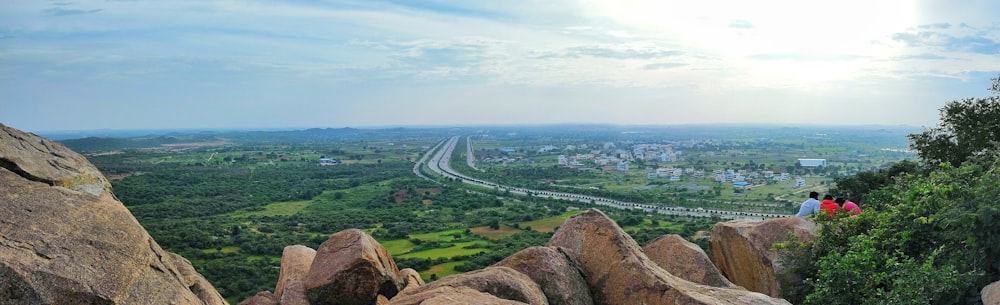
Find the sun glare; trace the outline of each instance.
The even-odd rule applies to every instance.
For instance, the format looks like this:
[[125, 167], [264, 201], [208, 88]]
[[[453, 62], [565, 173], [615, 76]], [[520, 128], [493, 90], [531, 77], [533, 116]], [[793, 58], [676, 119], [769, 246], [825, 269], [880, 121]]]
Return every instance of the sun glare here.
[[914, 4], [908, 1], [861, 1], [855, 0], [822, 2], [777, 0], [769, 1], [669, 1], [641, 0], [637, 1], [609, 1], [600, 8], [616, 22], [632, 28], [650, 38], [695, 49], [728, 62], [746, 59], [764, 62], [760, 64], [742, 64], [737, 66], [752, 69], [743, 73], [772, 80], [792, 80], [796, 82], [820, 82], [844, 78], [877, 64], [880, 60], [896, 55], [893, 46], [885, 42], [890, 35], [913, 25], [915, 18]]

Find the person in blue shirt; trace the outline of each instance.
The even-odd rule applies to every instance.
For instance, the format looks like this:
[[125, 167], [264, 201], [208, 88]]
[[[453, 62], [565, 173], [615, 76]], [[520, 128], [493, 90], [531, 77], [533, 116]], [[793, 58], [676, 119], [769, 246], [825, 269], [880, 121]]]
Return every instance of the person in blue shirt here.
[[795, 216], [805, 217], [811, 214], [816, 213], [820, 211], [820, 202], [818, 199], [818, 192], [809, 192], [809, 198], [801, 204], [799, 212]]

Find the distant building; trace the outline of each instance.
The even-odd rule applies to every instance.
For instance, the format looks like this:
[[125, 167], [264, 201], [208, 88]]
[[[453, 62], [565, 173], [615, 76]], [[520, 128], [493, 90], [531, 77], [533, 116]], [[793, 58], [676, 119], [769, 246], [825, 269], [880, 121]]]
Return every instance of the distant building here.
[[653, 180], [659, 177], [658, 176], [656, 173], [648, 173], [647, 175], [647, 179]]
[[319, 161], [319, 165], [324, 166], [328, 166], [337, 165], [339, 162], [337, 160], [328, 158], [320, 158]]
[[803, 167], [823, 167], [827, 166], [827, 162], [826, 159], [798, 159], [798, 163]]
[[738, 182], [734, 182], [733, 184], [733, 187], [740, 188], [745, 188], [750, 184], [747, 182], [742, 181]]
[[628, 171], [629, 169], [629, 165], [628, 163], [624, 161], [619, 161], [621, 162], [617, 163], [616, 170], [619, 171]]
[[799, 178], [797, 179], [796, 180], [796, 188], [801, 188], [805, 186], [806, 182], [803, 178]]
[[516, 149], [508, 147], [504, 147], [506, 148], [501, 148], [499, 151], [502, 153], [511, 153], [516, 152]]

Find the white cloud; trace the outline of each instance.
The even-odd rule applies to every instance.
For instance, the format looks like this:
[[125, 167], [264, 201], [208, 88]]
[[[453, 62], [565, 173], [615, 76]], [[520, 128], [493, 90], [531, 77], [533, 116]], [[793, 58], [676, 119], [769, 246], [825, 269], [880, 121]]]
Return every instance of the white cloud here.
[[[0, 79], [0, 95], [5, 111], [0, 120], [18, 118], [18, 107], [54, 97], [41, 91], [86, 82], [101, 105], [136, 103], [137, 94], [116, 94], [124, 86], [139, 86], [160, 93], [179, 87], [191, 88], [187, 100], [211, 99], [238, 109], [242, 103], [268, 103], [287, 95], [298, 99], [342, 103], [371, 103], [372, 109], [399, 109], [413, 103], [452, 103], [483, 110], [513, 99], [523, 108], [545, 104], [544, 111], [520, 118], [541, 122], [600, 121], [655, 123], [669, 113], [669, 122], [723, 120], [728, 122], [774, 120], [805, 110], [803, 103], [829, 103], [848, 98], [859, 107], [899, 106], [885, 99], [905, 96], [925, 105], [945, 102], [938, 97], [884, 94], [879, 90], [921, 90], [904, 84], [930, 81], [951, 84], [937, 89], [967, 97], [967, 84], [1000, 68], [995, 49], [1000, 48], [1000, 29], [989, 12], [999, 11], [998, 4], [983, 0], [967, 7], [919, 1], [663, 1], [657, 0], [613, 1], [405, 2], [401, 4], [380, 1], [296, 2], [244, 1], [141, 1], [13, 2], [0, 11], [0, 73], [18, 77]], [[484, 110], [473, 120], [488, 123], [497, 112]], [[429, 111], [427, 120], [454, 120], [454, 115], [439, 117]], [[920, 123], [927, 118], [910, 115], [899, 120]], [[936, 105], [922, 110], [936, 115]], [[178, 108], [197, 105], [178, 101]], [[226, 88], [247, 94], [229, 95]], [[609, 102], [622, 108], [605, 109]], [[294, 90], [279, 84], [297, 84]], [[465, 91], [451, 94], [452, 87]], [[184, 98], [173, 92], [163, 95]]]

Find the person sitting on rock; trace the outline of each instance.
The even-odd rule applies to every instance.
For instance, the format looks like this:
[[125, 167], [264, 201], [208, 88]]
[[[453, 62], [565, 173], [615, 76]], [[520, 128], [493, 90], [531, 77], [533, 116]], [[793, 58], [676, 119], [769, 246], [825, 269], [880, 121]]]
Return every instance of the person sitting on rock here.
[[826, 217], [833, 217], [840, 210], [840, 206], [835, 202], [833, 196], [828, 194], [824, 196], [823, 200], [820, 204], [820, 209], [826, 212]]
[[846, 199], [841, 198], [837, 198], [836, 201], [842, 208], [845, 211], [850, 213], [852, 217], [859, 215], [861, 212], [861, 210], [856, 203], [849, 201], [844, 200]]
[[795, 216], [805, 217], [818, 212], [820, 209], [820, 203], [818, 199], [817, 199], [819, 194], [816, 192], [809, 192], [809, 198], [801, 204], [799, 212]]

